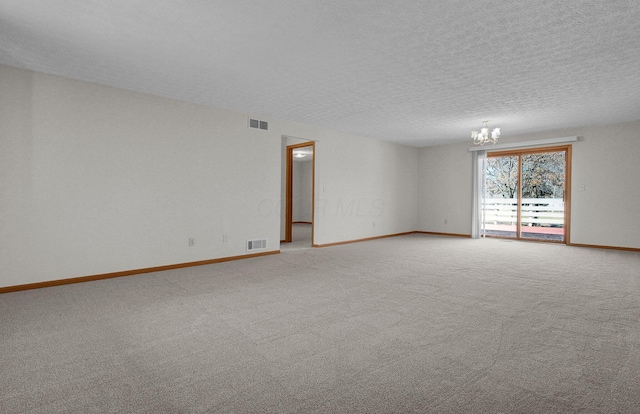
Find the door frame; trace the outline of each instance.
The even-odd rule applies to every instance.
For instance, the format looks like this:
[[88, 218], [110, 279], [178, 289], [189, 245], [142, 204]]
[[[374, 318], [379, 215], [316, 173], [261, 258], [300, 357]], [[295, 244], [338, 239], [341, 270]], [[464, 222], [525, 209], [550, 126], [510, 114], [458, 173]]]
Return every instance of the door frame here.
[[[554, 243], [558, 243], [570, 245], [570, 238], [571, 196], [571, 180], [572, 158], [572, 145], [565, 145], [535, 148], [526, 148], [493, 152], [487, 151], [486, 158], [509, 156], [518, 156], [518, 191], [516, 239], [526, 241], [534, 241]], [[564, 240], [559, 242], [550, 240], [541, 240], [525, 238], [521, 238], [522, 182], [522, 155], [526, 154], [550, 152], [560, 152], [565, 150], [565, 185], [563, 198], [564, 206]], [[513, 239], [514, 238], [501, 236], [487, 236], [489, 237]]]
[[314, 246], [315, 198], [315, 141], [309, 141], [303, 143], [288, 145], [286, 148], [286, 194], [285, 235], [284, 242], [292, 242], [293, 210], [293, 155], [294, 149], [312, 146], [312, 177], [311, 222], [311, 245]]

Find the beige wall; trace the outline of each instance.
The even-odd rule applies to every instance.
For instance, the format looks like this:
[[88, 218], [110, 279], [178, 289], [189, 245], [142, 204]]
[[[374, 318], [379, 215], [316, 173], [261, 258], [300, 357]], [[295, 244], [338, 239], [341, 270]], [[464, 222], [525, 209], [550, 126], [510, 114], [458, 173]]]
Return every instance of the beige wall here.
[[[270, 131], [247, 129], [247, 114], [207, 107], [0, 65], [0, 287], [226, 257], [246, 254], [246, 239], [268, 238], [268, 250], [278, 250], [280, 240], [282, 136], [295, 136], [316, 141], [316, 178], [320, 186], [316, 191], [316, 243], [328, 243], [413, 230], [416, 223], [417, 149], [299, 124], [259, 117], [270, 121]], [[351, 163], [353, 152], [360, 154], [361, 163]], [[188, 246], [188, 238], [195, 238], [195, 246]]]
[[[279, 197], [279, 133], [247, 130], [245, 115], [7, 67], [0, 65], [0, 114], [2, 133], [0, 141], [2, 201], [0, 218], [3, 230], [0, 237], [1, 286], [13, 285], [135, 269], [245, 254], [245, 240], [255, 238], [269, 238], [268, 250], [278, 250], [278, 220], [265, 220], [260, 201]], [[195, 246], [188, 246], [188, 238], [195, 238]], [[228, 242], [223, 242], [222, 234], [228, 234]]]
[[312, 222], [312, 161], [309, 160], [301, 162], [294, 162], [293, 167], [293, 222]]
[[470, 234], [471, 224], [471, 155], [468, 151], [468, 143], [463, 144], [443, 145], [423, 148], [419, 150], [418, 177], [418, 201], [419, 205], [418, 214], [418, 230], [423, 231], [459, 234]]

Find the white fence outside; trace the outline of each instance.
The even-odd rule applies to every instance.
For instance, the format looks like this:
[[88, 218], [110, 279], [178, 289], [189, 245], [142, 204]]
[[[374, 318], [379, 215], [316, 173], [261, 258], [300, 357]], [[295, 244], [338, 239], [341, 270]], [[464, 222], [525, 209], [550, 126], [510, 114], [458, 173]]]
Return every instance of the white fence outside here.
[[[563, 199], [548, 198], [524, 198], [522, 201], [522, 207], [521, 220], [523, 226], [563, 227], [564, 223], [564, 203]], [[501, 225], [517, 225], [517, 199], [491, 198], [486, 198], [483, 203], [484, 211], [484, 222], [488, 224]]]

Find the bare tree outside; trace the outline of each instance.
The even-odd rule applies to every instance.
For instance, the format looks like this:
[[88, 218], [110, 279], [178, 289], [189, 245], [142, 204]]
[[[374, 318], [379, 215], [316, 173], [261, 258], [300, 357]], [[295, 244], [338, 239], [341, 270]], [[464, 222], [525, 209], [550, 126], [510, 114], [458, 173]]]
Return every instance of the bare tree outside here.
[[[564, 198], [565, 152], [543, 152], [543, 153], [527, 154], [523, 155], [522, 181], [523, 183], [522, 198]], [[486, 159], [486, 192], [488, 198], [503, 198], [512, 199], [518, 197], [518, 156], [505, 156], [503, 157], [491, 157]]]
[[486, 159], [485, 168], [485, 181], [487, 198], [503, 198], [510, 199], [517, 198], [518, 190], [518, 156], [505, 156], [503, 157], [490, 157]]
[[565, 172], [565, 166], [566, 164], [564, 152], [543, 152], [545, 153], [523, 154], [522, 179], [523, 183], [522, 194], [523, 198], [564, 198]]

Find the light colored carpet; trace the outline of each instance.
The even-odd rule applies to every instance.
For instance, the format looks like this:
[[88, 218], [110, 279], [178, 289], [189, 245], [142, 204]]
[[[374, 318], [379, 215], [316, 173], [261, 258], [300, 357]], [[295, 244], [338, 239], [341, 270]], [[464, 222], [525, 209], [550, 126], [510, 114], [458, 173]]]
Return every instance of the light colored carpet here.
[[171, 271], [0, 295], [0, 413], [71, 412], [191, 412], [464, 413], [637, 413], [640, 402], [640, 254], [523, 242], [412, 235], [320, 249], [299, 250], [272, 256]]
[[305, 223], [294, 223], [292, 226], [292, 242], [288, 243], [281, 243], [281, 251], [286, 252], [295, 250], [310, 249], [312, 245], [312, 225]]

